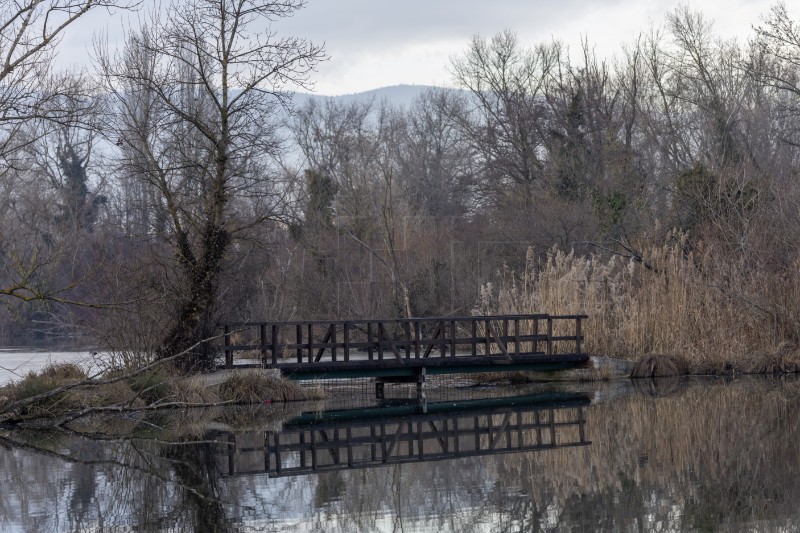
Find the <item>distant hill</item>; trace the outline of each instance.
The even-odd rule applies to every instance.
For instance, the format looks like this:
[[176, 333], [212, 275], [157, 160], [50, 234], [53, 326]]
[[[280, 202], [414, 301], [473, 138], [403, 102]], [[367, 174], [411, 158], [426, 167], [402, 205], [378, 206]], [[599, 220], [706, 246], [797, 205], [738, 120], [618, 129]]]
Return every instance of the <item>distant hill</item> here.
[[385, 100], [396, 106], [408, 107], [414, 100], [418, 96], [427, 90], [435, 88], [433, 86], [421, 85], [396, 85], [362, 92], [335, 96], [329, 96], [310, 93], [295, 93], [293, 99], [296, 106], [302, 106], [308, 101], [313, 99], [324, 100], [331, 98], [335, 101], [347, 104], [357, 101], [362, 101], [370, 99], [374, 99], [376, 103]]

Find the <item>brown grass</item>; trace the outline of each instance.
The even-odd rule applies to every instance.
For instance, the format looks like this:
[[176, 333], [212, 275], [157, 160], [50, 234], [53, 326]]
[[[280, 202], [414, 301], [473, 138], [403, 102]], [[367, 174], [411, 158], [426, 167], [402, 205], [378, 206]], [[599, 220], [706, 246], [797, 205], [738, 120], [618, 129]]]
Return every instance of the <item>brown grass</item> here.
[[[594, 255], [582, 256], [553, 249], [541, 261], [529, 253], [526, 269], [520, 273], [505, 272], [497, 286], [483, 285], [477, 314], [541, 313], [562, 314], [584, 313], [590, 315], [585, 325], [586, 345], [590, 354], [635, 360], [641, 354], [675, 354], [686, 358], [691, 373], [798, 371], [800, 367], [800, 351], [793, 347], [800, 343], [800, 268], [755, 271], [746, 265], [720, 259], [713, 248], [694, 245], [695, 252], [690, 251], [686, 235], [673, 231], [662, 245], [642, 248], [649, 268], [632, 259]], [[651, 371], [662, 371], [655, 365]]]
[[[127, 383], [121, 382], [99, 385], [91, 385], [88, 381], [86, 386], [82, 385], [51, 397], [39, 400], [25, 407], [22, 413], [26, 418], [59, 416], [72, 411], [92, 407], [125, 404], [142, 405], [141, 400], [136, 400], [136, 394]], [[2, 395], [7, 397], [6, 402], [0, 402], [0, 407], [10, 401], [19, 401], [52, 391], [64, 386], [85, 381], [89, 378], [82, 368], [74, 364], [56, 364], [47, 366], [38, 372], [30, 372], [23, 379], [4, 388]]]
[[199, 404], [203, 403], [210, 404], [218, 403], [220, 400], [219, 396], [212, 387], [208, 387], [201, 378], [196, 376], [177, 380], [170, 384], [169, 390], [171, 398], [177, 401], [194, 404]]
[[321, 399], [323, 393], [321, 389], [308, 389], [286, 379], [277, 379], [259, 372], [240, 372], [232, 375], [219, 386], [219, 396], [222, 400], [245, 404], [252, 403], [298, 401], [314, 399]]
[[636, 363], [631, 373], [631, 377], [637, 378], [652, 377], [669, 377], [689, 374], [690, 366], [687, 360], [682, 356], [670, 354], [649, 354], [640, 358]]
[[55, 380], [63, 382], [76, 381], [84, 380], [88, 377], [84, 369], [78, 365], [73, 363], [56, 363], [44, 367], [38, 374], [41, 378]]

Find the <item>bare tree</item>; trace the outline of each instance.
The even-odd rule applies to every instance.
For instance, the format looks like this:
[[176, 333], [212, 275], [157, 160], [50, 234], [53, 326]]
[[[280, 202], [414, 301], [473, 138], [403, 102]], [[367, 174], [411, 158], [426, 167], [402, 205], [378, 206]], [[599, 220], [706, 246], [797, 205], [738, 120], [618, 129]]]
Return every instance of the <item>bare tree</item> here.
[[[37, 158], [30, 156], [43, 146], [56, 131], [79, 131], [74, 127], [90, 114], [93, 103], [91, 86], [85, 76], [59, 71], [55, 64], [58, 43], [74, 22], [91, 10], [135, 7], [137, 0], [18, 0], [0, 3], [0, 178], [3, 194], [0, 210], [0, 294], [22, 300], [53, 300], [77, 303], [70, 293], [83, 280], [81, 275], [70, 276], [68, 263], [73, 259], [76, 240], [59, 234], [59, 228], [53, 227], [51, 212], [86, 206], [51, 205], [47, 183], [40, 183], [36, 170]], [[62, 137], [60, 152], [51, 162], [60, 159], [51, 169], [66, 171], [75, 186], [73, 200], [81, 195], [81, 182], [85, 185], [83, 172], [88, 153], [66, 137]]]
[[536, 190], [543, 185], [543, 170], [545, 163], [542, 154], [545, 112], [544, 89], [552, 70], [558, 62], [561, 52], [559, 44], [539, 46], [531, 50], [522, 46], [514, 33], [506, 30], [489, 40], [476, 36], [465, 53], [453, 60], [451, 67], [456, 83], [470, 92], [475, 104], [462, 129], [482, 156], [487, 194], [496, 197], [512, 192], [523, 196], [526, 206], [531, 204]]
[[[165, 213], [163, 236], [172, 248], [176, 259], [176, 297], [174, 319], [164, 339], [160, 353], [165, 357], [181, 352], [211, 332], [220, 276], [235, 238], [260, 221], [276, 217], [283, 208], [280, 185], [270, 181], [269, 158], [280, 153], [280, 141], [276, 134], [276, 113], [290, 104], [283, 87], [309, 87], [308, 75], [324, 56], [321, 47], [295, 37], [279, 37], [273, 29], [263, 30], [263, 26], [293, 14], [305, 4], [299, 0], [281, 2], [261, 0], [194, 0], [173, 3], [162, 16], [154, 15], [145, 28], [129, 37], [126, 51], [113, 57], [101, 49], [98, 60], [108, 92], [113, 95], [116, 119], [109, 126], [114, 141], [126, 149], [120, 151], [120, 166], [127, 179], [143, 180], [156, 194], [157, 208]], [[206, 353], [189, 359], [186, 365], [211, 363]], [[246, 196], [250, 212], [240, 209]]]

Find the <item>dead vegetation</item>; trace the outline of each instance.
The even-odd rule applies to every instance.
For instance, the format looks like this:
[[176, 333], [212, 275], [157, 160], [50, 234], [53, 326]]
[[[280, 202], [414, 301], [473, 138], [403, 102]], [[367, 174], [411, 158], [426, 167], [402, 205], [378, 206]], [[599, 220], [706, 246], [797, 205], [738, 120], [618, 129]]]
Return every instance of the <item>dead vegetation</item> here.
[[32, 372], [19, 381], [0, 388], [0, 422], [8, 424], [35, 423], [50, 420], [59, 425], [96, 414], [147, 411], [170, 408], [248, 404], [275, 403], [323, 399], [323, 389], [303, 387], [291, 381], [274, 377], [255, 371], [236, 373], [218, 385], [210, 385], [200, 376], [183, 377], [172, 368], [156, 365], [129, 373], [113, 372], [106, 376], [90, 377], [79, 366], [71, 364], [50, 365], [37, 373]]
[[[547, 312], [553, 314], [588, 314], [585, 329], [587, 351], [594, 355], [636, 360], [640, 354], [668, 354], [672, 356], [646, 355], [637, 372], [651, 375], [794, 372], [800, 370], [800, 351], [797, 347], [800, 331], [800, 270], [789, 270], [782, 273], [758, 272], [716, 257], [713, 250], [689, 243], [686, 233], [672, 232], [660, 246], [650, 245], [639, 254], [648, 259], [568, 253], [553, 248], [541, 261], [530, 252], [525, 270], [519, 273], [506, 272], [498, 286], [483, 286], [478, 312], [503, 314]], [[683, 357], [685, 365], [673, 357]]]
[[320, 399], [324, 396], [321, 389], [311, 389], [305, 388], [291, 381], [283, 379], [277, 379], [259, 372], [247, 371], [233, 374], [219, 386], [219, 397], [232, 403], [253, 403], [299, 401], [313, 399]]
[[654, 377], [672, 377], [689, 374], [690, 366], [687, 360], [682, 356], [671, 354], [649, 354], [640, 358], [636, 363], [631, 373], [631, 377], [635, 378]]

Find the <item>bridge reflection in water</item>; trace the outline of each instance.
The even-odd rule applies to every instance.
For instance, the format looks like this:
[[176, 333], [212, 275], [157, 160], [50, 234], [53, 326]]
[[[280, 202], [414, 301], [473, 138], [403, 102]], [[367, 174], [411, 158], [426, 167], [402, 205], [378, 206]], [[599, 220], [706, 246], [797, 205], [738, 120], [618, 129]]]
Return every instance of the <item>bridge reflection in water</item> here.
[[217, 446], [216, 457], [220, 473], [225, 476], [265, 473], [272, 477], [300, 475], [339, 470], [377, 467], [387, 465], [542, 450], [589, 445], [586, 435], [584, 409], [590, 402], [588, 397], [578, 394], [537, 394], [528, 396], [425, 404], [414, 401], [389, 401], [378, 407], [305, 414], [285, 424], [280, 431], [236, 432], [217, 432], [211, 437], [222, 442]]

